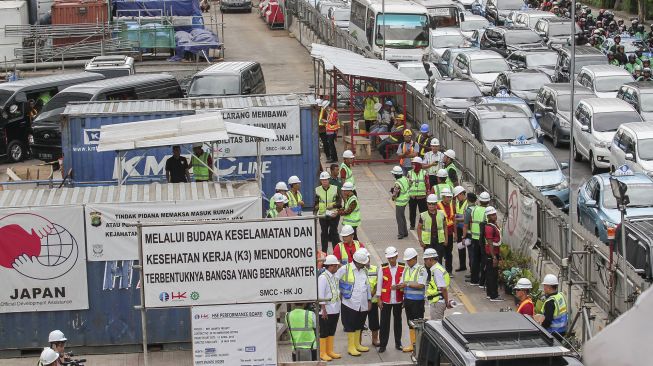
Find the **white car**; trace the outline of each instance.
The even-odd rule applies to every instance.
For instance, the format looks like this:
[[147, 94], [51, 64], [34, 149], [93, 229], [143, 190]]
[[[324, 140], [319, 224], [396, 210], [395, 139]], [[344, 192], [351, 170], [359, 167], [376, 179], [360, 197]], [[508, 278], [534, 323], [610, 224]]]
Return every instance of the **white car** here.
[[588, 88], [593, 91], [596, 96], [600, 98], [615, 98], [621, 86], [634, 81], [632, 75], [622, 67], [613, 65], [591, 65], [587, 66], [583, 66], [575, 79], [579, 84]]
[[497, 52], [489, 50], [478, 50], [470, 52], [459, 53], [454, 61], [453, 70], [453, 76], [463, 79], [474, 81], [485, 95], [489, 94], [496, 79], [501, 72], [510, 70], [510, 67], [502, 56]]
[[471, 48], [471, 42], [463, 34], [460, 29], [454, 28], [442, 28], [435, 30], [430, 30], [430, 49], [431, 55], [430, 59], [439, 59], [446, 50], [452, 48]]
[[573, 118], [573, 130], [571, 146], [575, 161], [580, 161], [584, 158], [589, 160], [591, 168], [593, 174], [597, 174], [600, 169], [610, 168], [610, 153], [609, 148], [617, 130], [622, 123], [633, 122], [642, 122], [642, 118], [632, 106], [623, 100], [612, 98], [589, 98], [581, 100], [575, 110]]
[[489, 27], [490, 27], [490, 22], [484, 17], [479, 15], [469, 14], [465, 14], [465, 18], [461, 25], [460, 29], [463, 35], [468, 38], [472, 38], [475, 31], [481, 31]]
[[554, 18], [558, 16], [548, 11], [530, 10], [528, 11], [518, 12], [514, 17], [513, 25], [516, 26], [527, 27], [533, 30], [535, 29], [535, 26], [538, 21], [543, 18]]
[[633, 172], [642, 172], [653, 177], [653, 123], [647, 122], [634, 122], [632, 123], [625, 123], [620, 126], [612, 140], [610, 160], [611, 170], [626, 164]]
[[[422, 93], [426, 95], [427, 93], [425, 88], [428, 86], [429, 78], [427, 74], [423, 62], [400, 62], [395, 65], [400, 72], [414, 80], [407, 83]], [[442, 77], [434, 64], [429, 63], [430, 69], [433, 73], [432, 78], [435, 80], [442, 80]]]

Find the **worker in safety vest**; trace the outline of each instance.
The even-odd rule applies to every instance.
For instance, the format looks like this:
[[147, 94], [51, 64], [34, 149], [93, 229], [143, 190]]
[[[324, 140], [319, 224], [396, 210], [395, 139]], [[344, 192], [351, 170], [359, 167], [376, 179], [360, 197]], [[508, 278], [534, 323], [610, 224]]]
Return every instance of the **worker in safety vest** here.
[[341, 300], [341, 317], [344, 330], [348, 338], [348, 353], [353, 356], [360, 356], [362, 352], [366, 352], [370, 349], [362, 345], [360, 341], [367, 313], [371, 307], [371, 295], [369, 285], [367, 270], [365, 266], [369, 261], [369, 256], [361, 248], [353, 254], [353, 261], [339, 268], [334, 277], [339, 280], [339, 285]]
[[401, 313], [403, 304], [403, 290], [397, 287], [401, 280], [405, 267], [404, 263], [398, 262], [398, 250], [394, 247], [390, 246], [385, 249], [385, 256], [389, 262], [383, 264], [378, 272], [376, 296], [380, 298], [378, 305], [381, 311], [380, 320], [380, 343], [378, 353], [384, 353], [389, 340], [390, 324], [390, 317], [393, 316], [393, 326], [395, 346], [396, 350], [402, 350], [401, 338], [402, 336], [402, 317]]
[[337, 259], [344, 265], [352, 262], [353, 258], [353, 254], [361, 248], [365, 247], [363, 243], [361, 243], [354, 238], [354, 229], [349, 225], [343, 225], [340, 234], [343, 240], [334, 247], [333, 252]]
[[344, 217], [342, 221], [343, 225], [348, 225], [352, 227], [354, 231], [354, 239], [358, 240], [357, 229], [360, 225], [361, 221], [360, 205], [355, 192], [355, 186], [350, 182], [345, 182], [342, 187], [341, 190], [343, 202], [343, 208], [338, 210], [338, 214]]
[[[379, 322], [379, 309], [378, 305], [379, 299], [377, 295], [378, 273], [378, 267], [372, 264], [371, 260], [367, 263], [366, 267], [368, 271], [368, 279], [371, 297], [371, 306], [367, 316], [367, 320], [369, 329], [372, 333], [372, 344], [376, 347], [380, 346], [379, 337], [379, 331], [380, 327]], [[365, 248], [360, 248], [369, 256], [369, 251]]]
[[440, 143], [437, 138], [433, 137], [430, 141], [430, 150], [424, 154], [423, 161], [423, 169], [426, 169], [429, 179], [429, 183], [432, 188], [437, 184], [436, 179], [436, 175], [438, 171], [442, 166], [443, 154], [440, 150]]
[[332, 249], [339, 243], [338, 231], [339, 218], [336, 207], [340, 205], [341, 199], [338, 193], [338, 187], [334, 185], [330, 184], [330, 176], [328, 172], [321, 172], [319, 177], [320, 179], [320, 185], [315, 188], [315, 197], [314, 202], [317, 202], [314, 208], [314, 215], [318, 216], [321, 230], [321, 247], [323, 252], [327, 252], [329, 240], [332, 244]]
[[[287, 197], [288, 188], [285, 182], [281, 181], [276, 183], [275, 188], [275, 195], [276, 193], [280, 193], [283, 195]], [[270, 198], [269, 205], [269, 209], [270, 209], [274, 208], [275, 204], [275, 202], [271, 199]]]
[[334, 275], [339, 267], [339, 261], [334, 255], [328, 255], [324, 261], [325, 270], [318, 278], [318, 297], [320, 300], [320, 315], [319, 319], [320, 339], [320, 359], [324, 361], [328, 361], [341, 358], [340, 354], [334, 352], [334, 338], [340, 313], [341, 302], [338, 282]]
[[478, 204], [471, 207], [466, 216], [463, 231], [463, 235], [471, 235], [470, 244], [470, 256], [471, 260], [470, 281], [470, 285], [477, 285], [482, 288], [485, 288], [484, 257], [482, 250], [481, 241], [481, 228], [486, 220], [485, 214], [485, 210], [490, 201], [490, 195], [486, 192], [482, 192], [478, 197]]
[[396, 286], [404, 291], [404, 306], [409, 327], [410, 339], [411, 344], [403, 348], [403, 352], [413, 352], [416, 339], [415, 331], [411, 325], [411, 320], [420, 319], [424, 318], [425, 304], [425, 290], [427, 278], [427, 271], [422, 265], [418, 264], [418, 255], [416, 250], [412, 248], [407, 248], [404, 252], [404, 260], [406, 264], [400, 284]]
[[353, 163], [355, 156], [351, 150], [345, 150], [342, 155], [344, 162], [340, 166], [340, 170], [339, 172], [340, 178], [343, 184], [348, 182], [355, 186], [355, 180], [352, 169]]
[[406, 205], [408, 204], [410, 195], [410, 184], [407, 178], [403, 174], [403, 172], [400, 166], [394, 166], [391, 172], [396, 180], [391, 190], [392, 195], [392, 199], [395, 203], [395, 209], [398, 232], [397, 239], [402, 239], [408, 236], [408, 228], [406, 223], [405, 212]]
[[268, 210], [266, 217], [268, 218], [291, 217], [297, 216], [296, 215], [293, 210], [287, 207], [288, 200], [287, 197], [280, 193], [276, 193], [270, 200], [276, 204], [272, 209]]
[[[378, 110], [382, 107], [378, 97], [373, 95], [367, 94], [363, 101], [364, 108], [363, 112], [363, 116], [365, 123], [365, 132], [370, 132], [371, 125], [377, 121], [378, 117]], [[366, 93], [375, 93], [375, 88], [371, 85], [366, 87]]]
[[467, 195], [464, 187], [460, 186], [456, 186], [453, 191], [454, 198], [455, 216], [456, 244], [459, 260], [458, 259], [459, 267], [455, 270], [457, 272], [467, 271], [467, 247], [465, 241], [465, 237], [463, 234], [464, 220], [464, 216], [468, 206]]
[[452, 256], [454, 243], [457, 242], [457, 234], [455, 228], [455, 210], [453, 200], [453, 193], [448, 188], [441, 190], [441, 199], [437, 205], [437, 210], [444, 213], [446, 227], [445, 232], [446, 239], [442, 244], [438, 244], [435, 248], [438, 253], [441, 263], [443, 263], [448, 273], [451, 273], [453, 269], [453, 263]]
[[486, 294], [490, 301], [496, 302], [503, 301], [498, 292], [499, 269], [501, 238], [501, 231], [497, 225], [497, 212], [495, 208], [491, 206], [487, 206], [485, 213], [486, 219], [486, 224], [484, 229], [485, 233], [485, 249], [484, 254], [486, 255], [485, 270], [486, 273], [485, 278]]
[[327, 156], [327, 163], [337, 162], [338, 158], [335, 141], [337, 137], [337, 133], [341, 126], [339, 120], [339, 116], [337, 110], [331, 106], [329, 106], [327, 101], [327, 105], [326, 109], [327, 113], [326, 118], [326, 126], [325, 124], [327, 145], [325, 148], [325, 153]]
[[532, 288], [532, 282], [526, 278], [520, 278], [514, 287], [515, 296], [519, 299], [519, 304], [517, 310], [518, 313], [532, 317], [534, 317], [534, 304], [530, 296], [530, 292]]
[[419, 146], [412, 140], [413, 134], [412, 130], [406, 129], [403, 133], [404, 140], [398, 147], [396, 153], [400, 159], [399, 163], [402, 168], [404, 175], [407, 175], [411, 168], [412, 158], [417, 157], [419, 150]]
[[299, 361], [300, 359], [298, 355], [299, 350], [310, 350], [311, 354], [311, 360], [317, 360], [316, 339], [316, 317], [311, 304], [302, 305], [298, 303], [293, 310], [286, 314], [285, 320], [289, 330], [293, 352], [293, 361]]
[[418, 156], [423, 158], [427, 151], [430, 151], [430, 141], [432, 137], [429, 132], [429, 125], [425, 123], [420, 126], [420, 134], [418, 134], [416, 138], [416, 142], [419, 147]]
[[566, 334], [568, 318], [567, 302], [563, 294], [558, 291], [558, 278], [552, 274], [547, 274], [544, 278], [542, 282], [545, 299], [543, 310], [543, 315], [541, 325], [548, 331], [560, 339]]
[[457, 168], [456, 168], [454, 163], [456, 155], [454, 150], [449, 149], [444, 152], [443, 160], [442, 164], [448, 175], [447, 179], [447, 183], [452, 187], [460, 185], [460, 181], [461, 175]]
[[301, 181], [297, 176], [291, 176], [288, 180], [288, 185], [290, 186], [290, 190], [287, 193], [288, 203], [288, 207], [292, 209], [297, 215], [301, 215], [304, 204], [303, 197], [300, 191]]
[[437, 209], [437, 199], [434, 194], [430, 194], [427, 198], [427, 210], [420, 214], [420, 219], [417, 228], [417, 234], [420, 245], [425, 251], [428, 248], [436, 249], [438, 247], [443, 246], [447, 239], [445, 231], [446, 227], [446, 219], [443, 212]]
[[414, 231], [417, 212], [418, 209], [420, 214], [426, 210], [426, 198], [428, 190], [428, 179], [425, 170], [422, 169], [422, 159], [419, 157], [412, 157], [412, 164], [413, 168], [408, 172], [407, 177], [410, 184], [409, 193], [409, 213], [410, 229]]
[[441, 320], [444, 318], [445, 310], [451, 307], [449, 299], [448, 290], [450, 283], [450, 275], [438, 261], [438, 255], [436, 250], [429, 248], [424, 251], [424, 264], [428, 272], [428, 283], [426, 291], [426, 296], [429, 306], [430, 320]]
[[438, 197], [438, 201], [442, 199], [442, 192], [446, 189], [452, 191], [453, 187], [447, 182], [448, 178], [448, 174], [446, 170], [442, 168], [437, 171], [436, 176], [436, 185], [431, 188], [430, 192], [434, 194]]
[[193, 175], [196, 182], [211, 181], [213, 177], [212, 175], [213, 173], [211, 167], [213, 166], [213, 162], [210, 154], [202, 149], [203, 143], [194, 143], [193, 146], [193, 154], [191, 160], [191, 164], [193, 171]]
[[328, 146], [326, 131], [326, 120], [327, 112], [325, 106], [329, 106], [329, 102], [318, 98], [316, 101], [316, 107], [318, 110], [318, 132], [320, 140], [321, 141], [323, 150], [327, 159], [329, 159]]
[[405, 116], [402, 114], [396, 114], [393, 119], [393, 124], [390, 129], [390, 135], [386, 138], [381, 141], [377, 147], [377, 150], [384, 159], [388, 159], [391, 152], [392, 144], [398, 144], [403, 138], [403, 133], [406, 129], [405, 122]]

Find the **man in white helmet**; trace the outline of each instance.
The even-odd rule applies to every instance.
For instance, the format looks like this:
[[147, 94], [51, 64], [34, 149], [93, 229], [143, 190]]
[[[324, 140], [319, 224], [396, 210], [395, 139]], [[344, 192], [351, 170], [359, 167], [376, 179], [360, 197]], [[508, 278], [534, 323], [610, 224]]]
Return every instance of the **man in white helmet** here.
[[406, 264], [401, 281], [397, 288], [402, 289], [404, 294], [404, 308], [406, 312], [406, 316], [408, 321], [410, 338], [411, 344], [403, 348], [403, 352], [413, 352], [416, 339], [415, 331], [410, 324], [410, 320], [421, 319], [424, 317], [425, 305], [425, 288], [427, 281], [427, 272], [423, 265], [418, 264], [418, 256], [417, 251], [413, 248], [407, 248], [404, 252], [404, 260]]
[[338, 158], [335, 141], [337, 137], [337, 132], [340, 128], [339, 116], [337, 111], [334, 107], [329, 105], [329, 102], [326, 102], [327, 106], [326, 108], [327, 112], [326, 123], [325, 125], [326, 139], [327, 144], [324, 150], [327, 157], [327, 163], [337, 162]]
[[333, 249], [333, 253], [340, 262], [344, 265], [352, 262], [354, 254], [360, 249], [365, 247], [364, 244], [359, 242], [355, 237], [355, 230], [349, 225], [343, 225], [340, 234], [343, 240], [337, 244]]
[[341, 317], [344, 330], [348, 338], [348, 353], [353, 356], [360, 356], [362, 352], [368, 352], [369, 348], [361, 345], [361, 332], [362, 332], [368, 312], [371, 307], [371, 296], [367, 270], [365, 266], [369, 261], [369, 256], [361, 248], [354, 253], [352, 262], [340, 267], [335, 274], [335, 278], [339, 280], [339, 285], [341, 300]]
[[[280, 193], [283, 195], [287, 197], [288, 187], [285, 182], [281, 181], [280, 181], [276, 183], [275, 188], [275, 195], [276, 193]], [[270, 198], [269, 205], [269, 209], [270, 209], [274, 208], [275, 204], [275, 202], [271, 199]]]
[[301, 186], [301, 180], [296, 176], [294, 175], [288, 178], [288, 184], [290, 188], [286, 195], [288, 199], [288, 207], [292, 209], [297, 215], [301, 215], [302, 210], [304, 206], [303, 196], [300, 190]]
[[48, 340], [51, 349], [57, 353], [59, 357], [58, 358], [58, 364], [62, 363], [69, 360], [70, 358], [65, 351], [65, 344], [67, 341], [67, 339], [62, 331], [58, 330], [54, 330], [49, 333]]
[[567, 328], [568, 317], [567, 302], [565, 297], [562, 293], [558, 292], [558, 278], [552, 274], [547, 274], [544, 278], [542, 282], [545, 298], [542, 321], [541, 325], [551, 333], [560, 339], [566, 334]]
[[276, 193], [271, 199], [275, 204], [275, 207], [269, 210], [268, 209], [267, 218], [292, 217], [296, 216], [293, 210], [287, 207], [288, 200], [287, 197], [280, 193]]
[[446, 308], [451, 308], [449, 300], [448, 289], [450, 282], [450, 275], [442, 265], [438, 261], [438, 252], [431, 248], [427, 248], [424, 252], [423, 258], [425, 267], [427, 268], [428, 274], [426, 293], [427, 300], [429, 304], [430, 320], [443, 320], [445, 312]]
[[356, 194], [355, 187], [351, 182], [345, 182], [341, 188], [341, 192], [343, 203], [342, 208], [338, 209], [338, 214], [343, 217], [342, 225], [348, 225], [352, 227], [354, 231], [354, 239], [358, 240], [357, 229], [361, 223], [361, 215], [359, 201]]
[[59, 364], [59, 354], [55, 351], [53, 349], [49, 348], [45, 347], [47, 348], [44, 348], [39, 358], [38, 366], [55, 366]]
[[429, 187], [428, 178], [425, 171], [422, 167], [423, 160], [418, 156], [412, 158], [412, 169], [408, 172], [407, 177], [410, 184], [409, 191], [409, 213], [410, 229], [415, 230], [415, 223], [417, 212], [421, 213], [427, 211], [426, 198]]
[[211, 181], [213, 178], [213, 161], [211, 155], [207, 152], [203, 150], [203, 143], [193, 143], [193, 153], [191, 159], [191, 166], [193, 171], [193, 175], [196, 182]]
[[465, 235], [469, 234], [471, 238], [470, 255], [471, 259], [470, 280], [470, 285], [475, 285], [485, 289], [485, 267], [484, 241], [482, 237], [484, 236], [484, 228], [486, 220], [485, 211], [490, 202], [490, 196], [488, 192], [483, 192], [478, 196], [477, 203], [470, 211], [469, 220], [466, 220], [463, 230]]
[[526, 278], [520, 278], [515, 285], [514, 288], [515, 295], [519, 301], [519, 304], [517, 310], [518, 313], [532, 317], [534, 316], [534, 304], [530, 296], [530, 292], [532, 288], [532, 282]]
[[[327, 151], [328, 145], [326, 131], [326, 121], [327, 111], [324, 105], [324, 100], [318, 98], [316, 101], [316, 106], [318, 110], [318, 132], [320, 140], [321, 141], [323, 150], [327, 159], [330, 159]], [[327, 103], [328, 106], [328, 100]]]
[[485, 230], [485, 245], [484, 254], [486, 255], [485, 268], [485, 276], [486, 294], [490, 301], [496, 302], [503, 301], [498, 292], [498, 270], [500, 258], [501, 232], [497, 223], [497, 212], [495, 208], [489, 205], [486, 209], [485, 213], [487, 220], [484, 230]]
[[421, 213], [417, 228], [417, 234], [420, 246], [424, 249], [431, 248], [435, 249], [439, 247], [443, 247], [447, 239], [446, 236], [446, 219], [443, 212], [437, 209], [438, 200], [434, 194], [430, 194], [427, 198], [427, 211]]
[[349, 182], [353, 185], [355, 185], [355, 180], [352, 169], [355, 156], [351, 150], [345, 150], [343, 153], [343, 162], [340, 166], [340, 170], [339, 173], [340, 179], [343, 184]]
[[325, 260], [324, 265], [325, 270], [318, 278], [318, 297], [320, 300], [320, 315], [319, 319], [320, 337], [320, 358], [324, 361], [328, 361], [341, 358], [340, 354], [334, 352], [334, 338], [340, 313], [340, 309], [341, 305], [338, 281], [334, 275], [338, 269], [340, 264], [337, 258], [333, 255], [328, 255]]
[[413, 133], [411, 129], [407, 129], [403, 131], [403, 142], [399, 144], [396, 153], [400, 159], [399, 164], [402, 168], [406, 176], [411, 168], [412, 158], [417, 157], [419, 151], [419, 147], [413, 140]]
[[405, 208], [409, 201], [409, 196], [410, 184], [407, 178], [403, 174], [403, 172], [400, 166], [394, 166], [391, 172], [395, 179], [394, 185], [391, 190], [392, 195], [392, 199], [395, 203], [396, 208], [395, 209], [396, 219], [398, 230], [397, 239], [402, 239], [408, 236], [408, 230], [405, 215]]
[[457, 272], [467, 271], [467, 252], [465, 242], [464, 243], [465, 237], [463, 234], [464, 216], [469, 204], [467, 200], [467, 193], [464, 187], [460, 186], [456, 186], [453, 191], [454, 198], [455, 216], [456, 244], [458, 252], [458, 261], [459, 267], [455, 270]]
[[387, 263], [382, 264], [378, 272], [377, 288], [376, 296], [380, 299], [378, 305], [381, 311], [380, 320], [380, 340], [379, 353], [385, 352], [389, 340], [390, 324], [390, 317], [393, 316], [393, 326], [395, 346], [396, 350], [402, 350], [401, 340], [402, 334], [402, 319], [403, 291], [397, 286], [401, 281], [405, 267], [404, 263], [398, 262], [398, 250], [391, 246], [385, 249], [385, 256], [387, 259]]
[[314, 202], [316, 202], [313, 212], [318, 218], [321, 234], [321, 245], [322, 251], [326, 253], [328, 248], [328, 242], [331, 241], [333, 250], [339, 241], [338, 232], [339, 218], [336, 207], [341, 206], [341, 198], [338, 192], [338, 187], [330, 183], [330, 174], [325, 171], [320, 173], [320, 185], [315, 188], [315, 197]]
[[447, 183], [453, 187], [459, 185], [461, 176], [459, 171], [455, 166], [454, 162], [456, 157], [455, 151], [450, 149], [445, 151], [442, 164], [445, 170], [447, 170], [448, 176]]
[[448, 174], [446, 170], [441, 168], [436, 173], [435, 180], [436, 184], [431, 187], [430, 193], [434, 193], [437, 196], [438, 200], [442, 200], [442, 192], [445, 190], [453, 190], [453, 187], [447, 182], [448, 178]]
[[430, 140], [430, 151], [426, 152], [423, 158], [423, 169], [426, 169], [429, 177], [430, 185], [432, 187], [436, 185], [436, 174], [439, 169], [442, 168], [442, 164], [443, 154], [440, 150], [441, 149], [439, 140], [435, 137]]

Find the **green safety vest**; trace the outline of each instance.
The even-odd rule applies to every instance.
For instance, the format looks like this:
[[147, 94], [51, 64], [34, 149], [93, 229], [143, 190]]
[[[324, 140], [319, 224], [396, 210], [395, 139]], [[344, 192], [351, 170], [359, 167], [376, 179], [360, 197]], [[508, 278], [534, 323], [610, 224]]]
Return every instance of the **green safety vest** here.
[[[456, 200], [456, 218], [464, 219], [465, 212], [468, 206], [468, 201], [466, 200], [460, 204], [460, 202]], [[460, 225], [461, 226], [461, 228], [464, 223], [464, 221], [462, 222], [456, 222], [456, 225]], [[461, 239], [459, 238], [459, 240], [463, 240]]]
[[448, 289], [450, 285], [450, 275], [442, 265], [437, 261], [434, 266], [430, 269], [431, 273], [431, 277], [427, 287], [426, 294], [427, 298], [430, 303], [437, 303], [441, 297], [441, 293], [434, 280], [435, 276], [435, 271], [438, 270], [443, 274], [446, 286]]
[[[441, 200], [441, 192], [446, 188], [452, 191], [453, 188], [452, 187], [450, 183], [446, 182], [444, 183], [440, 183], [435, 186], [435, 192], [439, 201]], [[448, 182], [448, 177], [447, 180]]]
[[[345, 243], [341, 242], [338, 244], [341, 256], [341, 264], [345, 265], [350, 262], [349, 261], [348, 254], [346, 250], [345, 249], [344, 244]], [[354, 252], [360, 249], [360, 244], [358, 240], [353, 240], [354, 244], [355, 250]]]
[[345, 225], [349, 225], [353, 227], [358, 227], [361, 222], [360, 209], [360, 205], [355, 195], [351, 195], [347, 200], [343, 209], [347, 210], [352, 203], [356, 201], [356, 208], [352, 212], [347, 215], [344, 215], [342, 223]]
[[278, 215], [278, 213], [275, 206], [267, 211], [267, 217], [272, 218], [276, 218]]
[[[402, 277], [403, 283], [416, 282], [418, 281], [420, 272], [424, 267], [421, 265], [415, 264], [412, 268], [407, 266], [404, 270]], [[425, 292], [424, 288], [420, 289], [412, 288], [408, 286], [404, 288], [404, 298], [410, 300], [419, 300], [423, 301], [425, 296]]]
[[288, 199], [288, 207], [292, 208], [298, 206], [298, 202], [303, 200], [303, 198], [301, 192], [298, 191], [296, 196], [291, 192], [293, 191], [288, 191], [287, 195]]
[[295, 309], [286, 314], [286, 322], [290, 332], [293, 348], [293, 350], [300, 349], [313, 349], [315, 346], [316, 335], [315, 334], [315, 325], [313, 319], [312, 313], [304, 309]]
[[409, 200], [410, 194], [409, 195], [410, 184], [408, 180], [405, 176], [403, 176], [396, 181], [396, 185], [398, 185], [400, 189], [400, 193], [395, 200], [396, 206], [403, 207], [407, 205]]
[[378, 113], [374, 106], [377, 103], [379, 103], [379, 99], [376, 97], [365, 98], [364, 116], [364, 120], [370, 121], [371, 120], [376, 120], [378, 115]]
[[355, 186], [355, 179], [353, 175], [353, 173], [351, 169], [348, 165], [343, 162], [340, 167], [341, 170], [344, 169], [346, 173], [345, 180], [343, 183], [350, 182]]
[[318, 215], [326, 215], [326, 210], [334, 208], [337, 198], [338, 189], [335, 185], [330, 185], [326, 191], [321, 185], [315, 188], [315, 193], [319, 200], [318, 203]]
[[373, 265], [369, 265], [371, 266], [368, 269], [368, 281], [369, 283], [370, 293], [372, 297], [371, 302], [373, 303], [377, 303], [378, 301], [378, 297], [376, 297], [376, 288], [378, 279], [377, 274], [378, 276], [378, 270], [377, 266]]
[[480, 228], [480, 224], [485, 221], [486, 221], [486, 217], [485, 212], [486, 207], [480, 206], [473, 206], [471, 214], [471, 231], [472, 239], [479, 240], [481, 232]]
[[338, 302], [339, 300], [339, 289], [334, 278], [332, 276], [328, 276], [325, 271], [320, 274], [320, 276], [325, 276], [327, 282], [329, 286], [331, 293], [331, 297], [328, 301], [328, 303], [333, 304]]
[[410, 189], [409, 193], [410, 197], [426, 196], [426, 187], [425, 176], [426, 174], [423, 168], [419, 173], [415, 173], [413, 169], [408, 172], [408, 179], [410, 183]]
[[559, 292], [547, 298], [545, 302], [553, 301], [555, 306], [554, 311], [553, 318], [550, 326], [546, 331], [552, 332], [556, 332], [560, 334], [565, 334], [567, 329], [568, 315], [566, 300], [563, 294]]
[[209, 181], [209, 174], [208, 161], [209, 155], [207, 152], [203, 152], [199, 157], [194, 154], [192, 156], [191, 162], [193, 169], [193, 174], [195, 178], [195, 181]]
[[[425, 211], [420, 214], [423, 223], [422, 227], [422, 231], [421, 238], [424, 245], [431, 245], [431, 230], [432, 220], [429, 211]], [[445, 243], [445, 220], [444, 213], [438, 209], [436, 212], [436, 221], [438, 237], [438, 243]]]
[[[446, 169], [448, 173], [452, 170], [456, 172], [456, 176], [460, 182], [461, 176], [460, 178], [460, 173], [456, 167], [455, 166], [453, 162], [449, 162], [451, 163], [446, 167], [444, 168]], [[448, 184], [452, 187], [453, 187], [454, 182], [452, 182], [448, 175], [446, 182]]]

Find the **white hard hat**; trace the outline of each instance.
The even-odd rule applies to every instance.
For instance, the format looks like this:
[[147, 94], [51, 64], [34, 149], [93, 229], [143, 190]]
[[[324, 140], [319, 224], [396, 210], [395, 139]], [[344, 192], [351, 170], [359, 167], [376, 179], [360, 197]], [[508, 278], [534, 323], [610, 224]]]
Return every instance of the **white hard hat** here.
[[440, 144], [439, 140], [436, 138], [432, 138], [430, 142], [430, 146], [439, 146]]
[[330, 104], [331, 103], [327, 100], [326, 100], [322, 101], [321, 107], [322, 106], [324, 108], [328, 107]]
[[552, 274], [547, 274], [543, 279], [542, 284], [545, 285], [551, 285], [555, 286], [559, 285], [557, 276], [556, 276]]
[[345, 182], [341, 188], [341, 190], [346, 191], [351, 191], [355, 190], [355, 187], [353, 183], [349, 182]]
[[437, 252], [435, 249], [431, 248], [427, 248], [424, 252], [423, 257], [424, 259], [429, 258], [437, 258], [438, 256]]
[[368, 256], [370, 255], [369, 250], [368, 252], [367, 248], [360, 248], [360, 250], [366, 254]]
[[496, 209], [492, 206], [487, 206], [485, 210], [485, 215], [488, 215], [497, 214], [497, 213]]
[[436, 195], [434, 194], [429, 194], [427, 197], [427, 203], [437, 203], [438, 201], [438, 199]]
[[355, 252], [353, 256], [353, 260], [358, 263], [365, 265], [369, 262], [369, 255], [365, 249], [366, 248], [360, 248]]
[[479, 201], [484, 202], [489, 202], [491, 198], [489, 193], [484, 191], [484, 192], [481, 193], [478, 198], [479, 198]]
[[194, 148], [199, 148], [197, 147], [201, 148], [203, 147], [203, 143], [199, 142], [201, 143], [193, 143], [192, 146]]
[[443, 188], [441, 192], [440, 193], [441, 196], [444, 196], [453, 197], [453, 194], [449, 188]]
[[343, 237], [347, 236], [352, 235], [354, 234], [354, 230], [352, 226], [348, 225], [344, 225], [341, 230], [340, 235]]
[[46, 366], [44, 365], [49, 365], [55, 362], [59, 357], [59, 353], [58, 353], [51, 348], [47, 347], [45, 347], [42, 352], [40, 356], [40, 364]]
[[456, 155], [454, 150], [449, 149], [444, 152], [444, 155], [452, 159], [455, 159]]
[[403, 175], [403, 171], [401, 167], [399, 166], [394, 166], [391, 172], [392, 174], [397, 175]]
[[392, 246], [390, 246], [385, 249], [385, 256], [386, 258], [390, 258], [398, 256], [398, 252], [396, 248]]
[[421, 157], [417, 156], [412, 158], [411, 163], [416, 163], [423, 164], [423, 161]]
[[446, 169], [439, 169], [436, 174], [437, 177], [442, 178], [446, 178], [448, 177], [448, 173]]
[[288, 182], [288, 184], [293, 185], [291, 184], [301, 183], [301, 181], [298, 177], [293, 175], [294, 176], [289, 177]]
[[342, 157], [345, 158], [351, 158], [353, 159], [355, 157], [352, 151], [350, 150], [345, 150], [343, 153]]
[[466, 191], [464, 187], [460, 186], [456, 186], [453, 191], [453, 195], [455, 196], [459, 196], [458, 195], [465, 192]]
[[322, 103], [322, 99], [318, 98], [315, 100], [315, 105], [316, 105], [320, 106]]
[[285, 182], [279, 181], [275, 186], [275, 190], [281, 190], [288, 191], [288, 188]]
[[526, 278], [520, 278], [514, 287], [514, 289], [532, 289], [532, 285], [531, 281]]
[[340, 263], [335, 255], [327, 255], [324, 264], [326, 266], [330, 265], [339, 264]]
[[328, 172], [324, 171], [320, 173], [319, 179], [321, 180], [330, 179], [330, 174]]
[[58, 342], [63, 342], [67, 341], [67, 337], [66, 339], [62, 331], [58, 330], [54, 330], [49, 333], [48, 340], [49, 343]]
[[418, 253], [417, 252], [414, 248], [407, 248], [404, 252], [403, 260], [407, 261], [416, 257], [417, 257]]
[[277, 193], [272, 196], [272, 201], [276, 203], [284, 203], [288, 202], [287, 199], [287, 198], [284, 194], [280, 193]]

